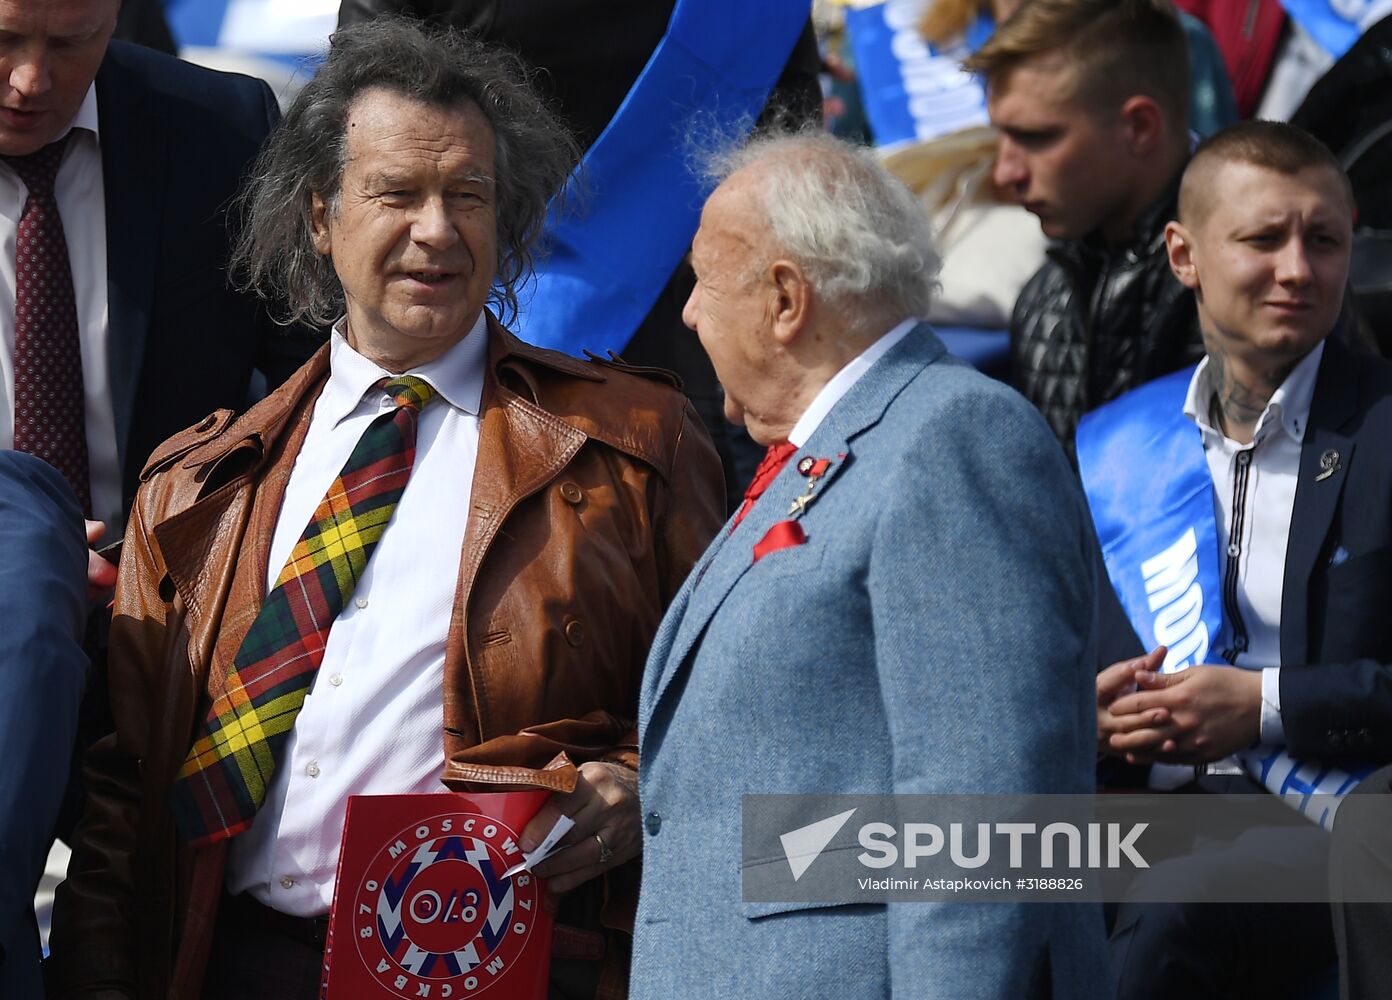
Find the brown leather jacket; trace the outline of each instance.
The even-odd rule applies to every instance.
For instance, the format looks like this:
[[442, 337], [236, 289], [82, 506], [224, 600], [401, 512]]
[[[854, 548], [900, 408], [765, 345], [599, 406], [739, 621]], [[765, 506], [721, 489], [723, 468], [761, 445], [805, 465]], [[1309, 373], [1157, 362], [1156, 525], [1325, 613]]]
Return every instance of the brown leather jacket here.
[[[510, 780], [566, 749], [577, 760], [604, 758], [636, 765], [636, 712], [640, 678], [650, 641], [667, 604], [723, 519], [721, 472], [715, 453], [689, 404], [671, 386], [614, 365], [579, 361], [526, 346], [492, 323], [477, 462], [446, 655], [442, 726], [443, 777], [452, 782]], [[268, 548], [286, 483], [328, 368], [325, 348], [282, 387], [238, 419], [221, 410], [158, 447], [145, 468], [124, 545], [110, 642], [109, 671], [115, 731], [92, 748], [87, 761], [87, 803], [55, 914], [49, 971], [51, 996], [198, 997], [223, 883], [226, 843], [192, 851], [175, 834], [166, 796], [203, 712], [209, 675], [225, 673], [263, 598]], [[634, 870], [607, 875], [605, 924], [621, 927], [637, 886]]]

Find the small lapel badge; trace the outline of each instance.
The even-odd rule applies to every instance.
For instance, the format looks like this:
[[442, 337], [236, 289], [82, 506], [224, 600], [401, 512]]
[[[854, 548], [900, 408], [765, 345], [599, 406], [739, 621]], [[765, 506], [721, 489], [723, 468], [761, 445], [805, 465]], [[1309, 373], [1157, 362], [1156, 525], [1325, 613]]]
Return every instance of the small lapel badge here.
[[815, 498], [815, 490], [819, 480], [825, 475], [831, 464], [829, 459], [806, 456], [798, 462], [796, 468], [799, 474], [807, 477], [807, 482], [803, 494], [794, 499], [789, 510], [789, 517], [801, 516]]
[[1340, 467], [1340, 460], [1339, 451], [1332, 449], [1327, 449], [1321, 455], [1319, 461], [1321, 471], [1315, 478], [1315, 482], [1321, 482], [1331, 477]]

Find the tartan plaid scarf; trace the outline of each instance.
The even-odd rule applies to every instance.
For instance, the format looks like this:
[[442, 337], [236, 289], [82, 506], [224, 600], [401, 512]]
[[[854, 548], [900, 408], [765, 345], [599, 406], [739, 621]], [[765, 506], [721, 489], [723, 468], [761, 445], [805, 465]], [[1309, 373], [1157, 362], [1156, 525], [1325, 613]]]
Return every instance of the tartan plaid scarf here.
[[238, 650], [221, 692], [214, 692], [213, 704], [172, 788], [171, 803], [178, 829], [195, 846], [232, 837], [248, 828], [264, 799], [274, 768], [323, 658], [330, 628], [354, 590], [403, 493], [414, 462], [417, 414], [436, 395], [432, 386], [413, 376], [399, 376], [376, 383], [398, 406], [373, 420], [315, 511]]

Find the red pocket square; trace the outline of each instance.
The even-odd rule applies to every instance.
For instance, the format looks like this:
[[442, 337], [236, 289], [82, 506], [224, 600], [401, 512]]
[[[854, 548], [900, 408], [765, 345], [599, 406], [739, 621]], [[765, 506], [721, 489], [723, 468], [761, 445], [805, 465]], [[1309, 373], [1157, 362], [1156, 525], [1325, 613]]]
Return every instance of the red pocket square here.
[[785, 548], [803, 544], [807, 541], [807, 537], [799, 521], [785, 520], [776, 523], [771, 527], [762, 540], [753, 546], [754, 562], [775, 551]]

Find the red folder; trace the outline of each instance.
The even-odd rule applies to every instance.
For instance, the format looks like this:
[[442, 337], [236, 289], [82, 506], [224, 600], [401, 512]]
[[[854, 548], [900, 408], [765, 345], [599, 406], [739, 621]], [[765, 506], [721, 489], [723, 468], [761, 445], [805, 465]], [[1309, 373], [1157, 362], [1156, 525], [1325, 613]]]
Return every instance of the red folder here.
[[411, 1000], [426, 998], [502, 1000], [544, 1000], [547, 990], [553, 919], [542, 904], [544, 882], [526, 871], [506, 880], [500, 876], [523, 857], [519, 844], [521, 831], [550, 793], [543, 791], [476, 794], [455, 793], [349, 797], [326, 950], [322, 996], [325, 1000]]

